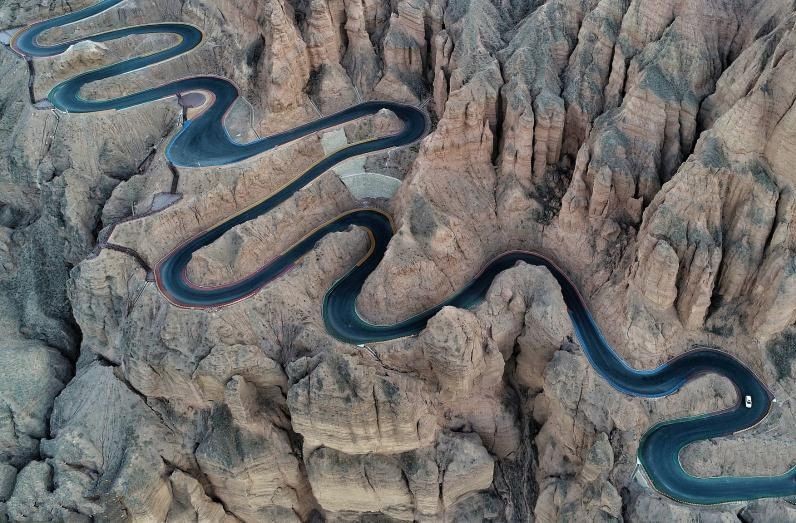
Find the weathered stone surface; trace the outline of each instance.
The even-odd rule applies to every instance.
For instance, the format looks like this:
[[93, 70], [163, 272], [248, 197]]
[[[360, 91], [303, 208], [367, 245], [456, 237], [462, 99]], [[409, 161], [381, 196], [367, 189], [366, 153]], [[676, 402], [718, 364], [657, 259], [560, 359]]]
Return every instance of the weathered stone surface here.
[[11, 465], [6, 463], [0, 464], [0, 501], [4, 502], [9, 499], [14, 489], [17, 473], [17, 469]]
[[[666, 297], [648, 296], [657, 306], [668, 306], [676, 293], [676, 308], [685, 327], [701, 327], [712, 305], [715, 315], [721, 317], [721, 306], [740, 308], [746, 317], [745, 327], [763, 336], [769, 336], [793, 322], [796, 307], [789, 283], [792, 272], [793, 234], [786, 232], [793, 215], [792, 176], [781, 162], [792, 149], [782, 133], [790, 124], [792, 108], [770, 102], [776, 98], [794, 99], [796, 92], [778, 79], [795, 67], [791, 60], [774, 67], [771, 59], [760, 56], [759, 46], [752, 46], [737, 59], [742, 63], [758, 60], [759, 77], [745, 94], [732, 95], [726, 81], [719, 84], [710, 104], [703, 111], [703, 118], [710, 121], [711, 128], [702, 136], [691, 157], [680, 169], [676, 178], [664, 187], [649, 207], [639, 233], [638, 262], [642, 273], [636, 278], [665, 280]], [[647, 254], [665, 237], [680, 261], [677, 271], [677, 291], [673, 294], [670, 283], [675, 258], [669, 252], [663, 268], [657, 256]], [[776, 30], [769, 38], [771, 45], [784, 35]], [[763, 135], [771, 137], [767, 142], [758, 138]]]
[[[425, 139], [408, 179], [396, 196], [396, 206], [403, 212], [399, 228], [385, 255], [386, 262], [370, 275], [358, 300], [362, 313], [377, 322], [394, 322], [430, 307], [454, 292], [468, 277], [465, 266], [471, 271], [480, 265], [495, 241], [494, 204], [493, 188], [495, 176], [490, 160], [493, 139], [487, 120], [486, 93], [483, 87], [463, 88], [448, 100], [445, 113], [435, 133]], [[412, 296], [411, 300], [396, 303], [395, 296]], [[457, 239], [468, 234], [475, 241], [463, 243]], [[455, 175], [458, 182], [455, 188], [450, 185], [449, 178]], [[415, 278], [422, 272], [423, 278]]]
[[166, 518], [170, 522], [183, 522], [204, 521], [216, 523], [232, 523], [240, 520], [226, 513], [222, 505], [211, 500], [206, 494], [197, 480], [181, 471], [175, 470], [170, 477], [171, 487], [174, 499]]
[[[716, 377], [701, 377], [670, 398], [652, 401], [627, 397], [613, 390], [591, 369], [575, 338], [556, 279], [543, 269], [521, 263], [497, 276], [482, 302], [468, 311], [446, 306], [414, 337], [354, 348], [325, 333], [320, 304], [327, 288], [367, 252], [370, 238], [361, 227], [327, 236], [288, 273], [241, 303], [215, 310], [179, 310], [160, 296], [147, 270], [182, 241], [272, 193], [338, 146], [396, 131], [397, 121], [387, 113], [312, 135], [234, 166], [170, 170], [162, 151], [179, 127], [181, 110], [173, 100], [90, 115], [53, 114], [30, 106], [26, 64], [3, 46], [0, 50], [0, 378], [0, 520], [289, 521], [433, 520], [440, 521], [792, 520], [793, 507], [775, 499], [710, 510], [679, 505], [655, 495], [635, 470], [636, 445], [643, 432], [656, 421], [724, 408], [736, 400], [731, 386]], [[492, 257], [512, 248], [539, 251], [557, 262], [581, 291], [609, 342], [634, 365], [654, 366], [698, 343], [718, 345], [750, 365], [781, 399], [794, 395], [791, 334], [796, 318], [795, 156], [794, 6], [777, 0], [549, 0], [542, 2], [470, 0], [138, 1], [43, 35], [48, 44], [132, 24], [174, 20], [196, 24], [207, 40], [193, 52], [150, 68], [85, 86], [84, 97], [117, 96], [199, 73], [231, 77], [248, 101], [237, 101], [225, 120], [231, 136], [243, 143], [375, 97], [429, 105], [432, 134], [411, 148], [374, 154], [339, 166], [268, 214], [239, 226], [193, 256], [188, 275], [199, 284], [218, 285], [248, 275], [315, 227], [354, 207], [373, 205], [394, 215], [397, 230], [381, 263], [366, 283], [357, 306], [371, 321], [393, 323], [437, 304], [463, 287]], [[698, 443], [683, 450], [682, 462], [694, 475], [783, 473], [795, 452], [792, 402], [781, 401], [759, 428], [730, 438]], [[173, 37], [152, 35], [109, 42], [82, 42], [58, 57], [36, 59], [33, 98], [43, 99], [51, 86], [78, 72], [173, 45]], [[337, 177], [351, 171], [385, 174], [402, 185], [390, 200], [353, 197]], [[0, 4], [4, 28], [51, 16], [92, 2]], [[95, 247], [106, 240], [137, 251], [144, 264], [122, 252]]]
[[111, 518], [126, 514], [133, 518], [163, 520], [169, 509], [171, 494], [167, 483], [162, 476], [166, 469], [166, 461], [190, 469], [186, 451], [180, 444], [179, 439], [143, 400], [114, 375], [112, 367], [86, 362], [77, 375], [57, 398], [50, 422], [50, 439], [41, 441], [41, 461], [31, 461], [17, 475], [14, 491], [6, 506], [13, 520], [23, 515], [34, 520], [85, 518], [96, 514]]
[[[242, 416], [243, 412], [230, 405], [229, 410], [222, 408], [215, 411], [210, 419], [210, 431], [199, 444], [196, 453], [197, 463], [211, 485], [216, 495], [228, 510], [244, 521], [277, 521], [296, 520], [309, 514], [312, 504], [305, 478], [301, 472], [300, 462], [294, 454], [287, 433], [271, 425], [259, 416]], [[228, 384], [228, 394], [236, 394], [235, 389]], [[244, 384], [245, 380], [239, 379], [240, 384]]]
[[485, 339], [483, 330], [472, 313], [452, 308], [444, 308], [429, 323], [428, 327], [418, 338], [424, 360], [431, 368], [437, 379], [442, 398], [466, 397], [482, 390], [494, 388], [500, 381], [503, 371], [503, 359], [501, 353]]
[[319, 502], [325, 510], [332, 512], [372, 512], [381, 513], [398, 520], [413, 521], [420, 519], [452, 520], [459, 502], [476, 491], [488, 488], [492, 481], [493, 460], [474, 435], [440, 433], [435, 445], [400, 454], [387, 456], [374, 454], [349, 455], [324, 447], [316, 449], [307, 459], [308, 474], [314, 490], [319, 493]]
[[0, 443], [0, 458], [4, 462], [19, 468], [37, 456], [39, 439], [47, 437], [50, 417], [53, 401], [71, 378], [71, 365], [57, 350], [31, 340], [11, 340], [3, 341], [0, 351], [0, 366], [5, 374], [0, 383]]
[[419, 380], [399, 373], [385, 372], [380, 368], [366, 364], [359, 357], [331, 354], [321, 358], [310, 372], [291, 386], [287, 397], [294, 430], [304, 437], [305, 453], [321, 445], [349, 453], [395, 453], [426, 446], [433, 440], [437, 427], [428, 401], [422, 401], [424, 384]]

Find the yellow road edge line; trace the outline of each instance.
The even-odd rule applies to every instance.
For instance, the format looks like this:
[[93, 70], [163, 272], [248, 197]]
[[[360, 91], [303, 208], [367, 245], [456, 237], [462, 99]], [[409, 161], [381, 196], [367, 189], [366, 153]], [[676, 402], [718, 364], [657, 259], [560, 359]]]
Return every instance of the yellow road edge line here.
[[[286, 188], [291, 184], [295, 182], [320, 163], [331, 156], [327, 155], [314, 162], [300, 174], [290, 179], [274, 190], [266, 196], [237, 211], [233, 214], [218, 221], [212, 225], [203, 229], [192, 238], [216, 228], [265, 202]], [[332, 154], [339, 152], [360, 144], [367, 143], [381, 138], [372, 138], [351, 143], [344, 147], [333, 152]], [[311, 135], [306, 135], [298, 139], [306, 137]], [[220, 168], [225, 166], [216, 166]]]

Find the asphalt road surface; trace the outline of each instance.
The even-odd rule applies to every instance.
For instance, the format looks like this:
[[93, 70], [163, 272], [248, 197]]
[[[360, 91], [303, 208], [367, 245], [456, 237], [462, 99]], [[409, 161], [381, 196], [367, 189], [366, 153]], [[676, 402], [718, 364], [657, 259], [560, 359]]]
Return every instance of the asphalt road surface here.
[[[289, 269], [326, 234], [359, 226], [369, 230], [372, 247], [367, 256], [328, 289], [323, 302], [323, 316], [328, 332], [337, 339], [356, 344], [381, 341], [417, 334], [442, 306], [470, 307], [480, 301], [496, 275], [520, 262], [547, 267], [559, 282], [577, 337], [593, 368], [616, 389], [633, 396], [660, 397], [674, 393], [692, 378], [705, 373], [721, 374], [731, 380], [738, 393], [738, 404], [726, 411], [660, 423], [649, 430], [641, 440], [637, 457], [657, 490], [676, 500], [697, 505], [796, 495], [796, 467], [784, 475], [767, 477], [695, 477], [684, 471], [678, 456], [686, 445], [701, 440], [724, 436], [754, 426], [768, 414], [773, 397], [765, 386], [742, 362], [716, 349], [700, 349], [689, 352], [655, 369], [640, 371], [629, 367], [606, 342], [575, 285], [560, 268], [539, 253], [510, 251], [489, 262], [469, 284], [440, 305], [394, 325], [374, 325], [359, 316], [355, 302], [365, 281], [380, 262], [394, 231], [389, 217], [380, 211], [365, 208], [351, 211], [317, 229], [267, 265], [242, 280], [215, 287], [200, 287], [187, 280], [186, 268], [194, 252], [215, 241], [233, 227], [270, 211], [339, 162], [357, 155], [406, 145], [421, 139], [430, 129], [427, 115], [417, 107], [386, 101], [368, 101], [281, 133], [244, 144], [233, 141], [222, 124], [226, 114], [240, 94], [232, 81], [214, 76], [194, 76], [118, 98], [90, 101], [80, 96], [81, 87], [92, 82], [132, 72], [188, 52], [202, 42], [202, 31], [186, 23], [149, 24], [106, 32], [52, 46], [38, 45], [38, 36], [49, 29], [81, 21], [118, 5], [123, 0], [103, 0], [91, 7], [29, 26], [14, 37], [10, 46], [27, 58], [51, 56], [63, 53], [72, 44], [89, 39], [100, 43], [132, 35], [174, 33], [179, 41], [170, 48], [80, 74], [57, 85], [47, 96], [56, 109], [72, 114], [123, 109], [190, 92], [211, 93], [214, 102], [197, 117], [187, 122], [166, 149], [167, 158], [177, 166], [193, 167], [232, 164], [312, 133], [388, 109], [404, 123], [401, 130], [392, 135], [353, 144], [328, 156], [265, 199], [179, 245], [154, 268], [159, 289], [174, 305], [197, 308], [219, 307], [246, 298]], [[743, 406], [744, 396], [752, 397], [752, 408]]]

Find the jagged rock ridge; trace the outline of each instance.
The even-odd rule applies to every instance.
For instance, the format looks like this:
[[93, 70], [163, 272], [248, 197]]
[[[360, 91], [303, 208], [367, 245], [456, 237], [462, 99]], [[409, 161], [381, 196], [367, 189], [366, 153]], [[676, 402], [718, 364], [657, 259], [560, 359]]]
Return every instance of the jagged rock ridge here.
[[[28, 68], [5, 47], [0, 52], [0, 331], [3, 335], [0, 404], [0, 515], [12, 520], [107, 519], [211, 521], [361, 520], [372, 516], [404, 520], [493, 521], [738, 519], [761, 521], [796, 520], [792, 507], [778, 500], [705, 510], [674, 504], [649, 490], [634, 472], [638, 437], [654, 421], [727, 407], [735, 393], [718, 377], [702, 377], [675, 396], [654, 402], [621, 396], [595, 375], [575, 342], [559, 290], [548, 272], [520, 264], [497, 278], [483, 303], [471, 311], [444, 308], [418, 337], [360, 349], [340, 344], [325, 334], [319, 304], [327, 287], [367, 250], [367, 235], [359, 229], [329, 236], [294, 270], [247, 301], [216, 311], [186, 311], [167, 304], [134, 257], [95, 246], [104, 240], [135, 250], [150, 266], [182, 240], [269, 193], [321, 157], [323, 136], [313, 136], [239, 165], [171, 173], [161, 151], [181, 122], [179, 106], [168, 100], [118, 113], [62, 115], [35, 110], [28, 99]], [[510, 248], [536, 249], [552, 256], [579, 282], [609, 340], [636, 366], [653, 366], [699, 342], [717, 344], [751, 365], [782, 399], [793, 395], [796, 268], [793, 188], [796, 19], [793, 2], [738, 0], [552, 0], [545, 2], [470, 0], [277, 0], [157, 2], [143, 0], [54, 33], [54, 39], [152, 21], [181, 20], [202, 27], [208, 41], [194, 52], [136, 75], [102, 81], [88, 92], [118, 94], [190, 74], [215, 73], [235, 80], [251, 104], [238, 103], [226, 121], [234, 137], [253, 138], [373, 97], [427, 104], [436, 127], [418, 147], [367, 157], [367, 168], [405, 180], [391, 201], [368, 202], [392, 211], [398, 228], [384, 261], [368, 280], [358, 306], [373, 321], [394, 321], [428, 307], [458, 289], [493, 255]], [[233, 230], [192, 261], [192, 277], [209, 285], [247, 274], [318, 224], [357, 204], [337, 177], [326, 176], [270, 214]], [[785, 471], [796, 455], [793, 403], [785, 400], [755, 432], [687, 448], [682, 461], [697, 474], [771, 474]], [[158, 38], [76, 46], [59, 58], [35, 60], [34, 98], [71, 73], [169, 44]], [[13, 27], [91, 3], [87, 0], [66, 6], [50, 2], [0, 4], [1, 27]], [[390, 130], [386, 118], [343, 129], [351, 141]]]

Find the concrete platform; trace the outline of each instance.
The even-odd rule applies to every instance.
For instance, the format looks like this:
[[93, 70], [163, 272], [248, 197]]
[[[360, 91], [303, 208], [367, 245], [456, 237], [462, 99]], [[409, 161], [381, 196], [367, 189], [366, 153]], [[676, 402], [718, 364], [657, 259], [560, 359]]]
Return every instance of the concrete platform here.
[[[365, 171], [365, 162], [366, 158], [362, 156], [347, 160], [334, 167], [334, 171], [356, 199], [379, 198], [390, 199], [401, 185], [401, 180], [379, 173]], [[325, 154], [330, 154], [348, 145], [348, 140], [342, 128], [326, 132], [321, 136], [321, 143]]]

